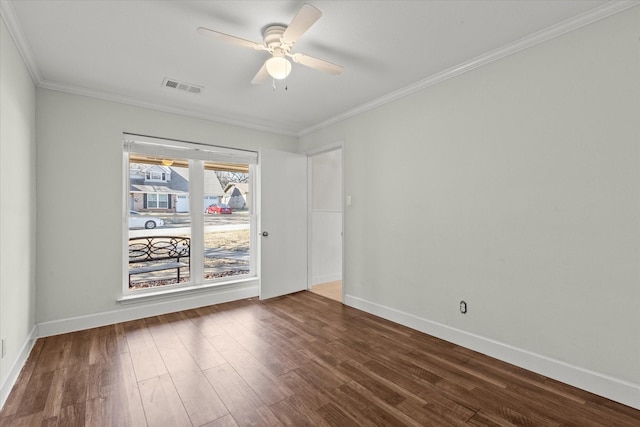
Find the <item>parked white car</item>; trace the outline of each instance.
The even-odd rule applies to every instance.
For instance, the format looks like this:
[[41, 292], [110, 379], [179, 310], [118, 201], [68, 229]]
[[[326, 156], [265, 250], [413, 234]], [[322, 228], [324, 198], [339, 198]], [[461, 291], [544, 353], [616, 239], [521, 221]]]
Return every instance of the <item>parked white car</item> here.
[[157, 227], [161, 226], [165, 223], [162, 219], [143, 215], [136, 211], [131, 210], [129, 213], [129, 228], [138, 228], [153, 229]]

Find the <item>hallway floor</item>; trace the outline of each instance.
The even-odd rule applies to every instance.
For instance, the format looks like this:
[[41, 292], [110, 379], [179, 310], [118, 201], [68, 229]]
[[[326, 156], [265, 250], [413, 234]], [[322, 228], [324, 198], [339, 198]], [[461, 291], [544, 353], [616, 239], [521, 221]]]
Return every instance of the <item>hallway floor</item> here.
[[337, 281], [329, 282], [321, 284], [315, 285], [310, 289], [311, 292], [342, 303], [342, 280]]

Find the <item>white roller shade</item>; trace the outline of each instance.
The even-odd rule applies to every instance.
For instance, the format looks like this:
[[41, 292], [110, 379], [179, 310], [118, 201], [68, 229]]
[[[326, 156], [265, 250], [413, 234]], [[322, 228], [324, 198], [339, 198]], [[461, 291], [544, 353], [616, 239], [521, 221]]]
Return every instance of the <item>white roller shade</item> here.
[[123, 142], [125, 151], [132, 153], [136, 153], [167, 158], [193, 159], [214, 162], [222, 162], [242, 164], [257, 164], [258, 153], [253, 151], [233, 149], [230, 148], [165, 139], [129, 134], [125, 133]]

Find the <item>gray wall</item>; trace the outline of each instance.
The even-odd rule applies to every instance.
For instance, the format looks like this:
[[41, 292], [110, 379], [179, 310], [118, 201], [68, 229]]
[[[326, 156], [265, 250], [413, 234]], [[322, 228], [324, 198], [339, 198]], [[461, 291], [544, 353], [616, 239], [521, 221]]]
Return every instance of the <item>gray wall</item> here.
[[[122, 133], [126, 132], [255, 150], [262, 147], [291, 151], [296, 150], [296, 138], [283, 136], [101, 100], [43, 89], [37, 90], [38, 173], [38, 205], [44, 209], [38, 217], [38, 262], [37, 323], [54, 322], [67, 319], [104, 313], [116, 322], [119, 317], [117, 312], [123, 308], [115, 299], [122, 294], [123, 270], [122, 246], [123, 210], [123, 173]], [[137, 309], [146, 305], [152, 306], [156, 301], [136, 304]]]
[[[347, 297], [442, 325], [582, 369], [640, 385], [640, 151], [640, 8], [634, 8], [495, 62], [301, 138], [302, 153], [335, 141], [344, 141], [345, 195], [352, 195], [353, 205], [345, 209], [346, 270], [345, 281]], [[394, 216], [378, 209], [383, 194], [405, 202]], [[459, 314], [458, 303], [464, 299], [469, 305], [468, 315]], [[402, 178], [401, 185], [387, 173], [396, 170]]]
[[30, 337], [35, 326], [35, 244], [36, 199], [35, 126], [36, 94], [35, 86], [2, 19], [0, 17], [0, 336], [6, 340], [6, 354], [0, 361], [0, 406], [9, 390], [4, 387], [7, 381], [12, 382], [17, 374], [30, 346]]

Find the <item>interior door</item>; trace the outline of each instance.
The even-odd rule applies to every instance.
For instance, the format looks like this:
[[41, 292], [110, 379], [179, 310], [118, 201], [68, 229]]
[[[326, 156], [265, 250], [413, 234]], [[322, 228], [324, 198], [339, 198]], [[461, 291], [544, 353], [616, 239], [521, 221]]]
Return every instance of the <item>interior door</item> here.
[[259, 162], [260, 210], [260, 299], [266, 299], [307, 289], [307, 161], [306, 156], [293, 153], [271, 150], [261, 150]]

